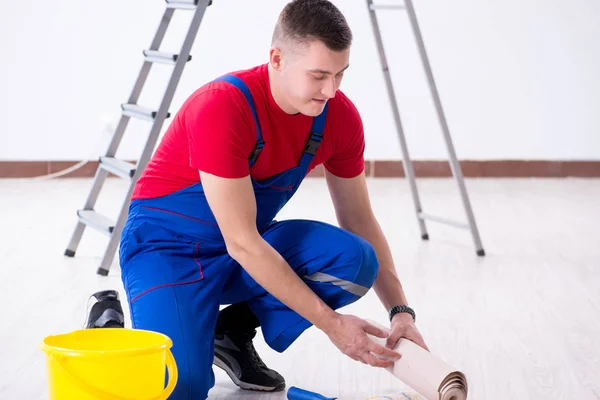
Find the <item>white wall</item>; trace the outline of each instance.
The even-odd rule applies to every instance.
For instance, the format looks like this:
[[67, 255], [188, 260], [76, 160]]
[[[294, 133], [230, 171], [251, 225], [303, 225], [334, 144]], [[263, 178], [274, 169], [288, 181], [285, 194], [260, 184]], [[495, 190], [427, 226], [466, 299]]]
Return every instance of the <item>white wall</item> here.
[[[600, 23], [600, 3], [596, 0], [573, 0], [567, 3], [557, 0], [421, 0], [415, 4], [459, 158], [470, 159], [600, 159]], [[94, 158], [102, 152], [119, 114], [119, 104], [126, 100], [142, 62], [141, 51], [148, 46], [164, 9], [163, 0], [114, 0], [92, 1], [56, 0], [52, 1], [1, 1], [0, 11], [0, 160], [49, 160]], [[215, 0], [206, 15], [192, 52], [194, 59], [186, 68], [171, 109], [174, 113], [188, 95], [205, 82], [228, 71], [266, 62], [272, 26], [285, 0]], [[446, 153], [405, 11], [379, 11], [388, 55], [412, 157], [416, 159], [443, 159]], [[349, 70], [342, 87], [362, 111], [368, 140], [367, 159], [399, 159], [400, 152], [364, 0], [334, 0], [348, 18], [356, 37]], [[155, 106], [160, 98], [171, 67], [156, 65], [139, 104]], [[119, 156], [136, 159], [147, 134], [147, 123], [132, 121]], [[178, 11], [162, 49], [177, 52], [192, 13]]]

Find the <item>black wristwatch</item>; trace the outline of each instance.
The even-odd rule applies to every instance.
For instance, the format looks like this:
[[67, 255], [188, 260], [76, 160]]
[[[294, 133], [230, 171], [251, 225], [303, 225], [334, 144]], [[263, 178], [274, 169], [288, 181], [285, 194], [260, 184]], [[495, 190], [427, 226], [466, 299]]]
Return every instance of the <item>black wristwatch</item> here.
[[390, 322], [394, 316], [399, 313], [405, 312], [410, 314], [414, 320], [412, 321], [416, 321], [416, 316], [414, 310], [407, 305], [400, 305], [398, 306], [394, 306], [389, 312], [389, 316]]

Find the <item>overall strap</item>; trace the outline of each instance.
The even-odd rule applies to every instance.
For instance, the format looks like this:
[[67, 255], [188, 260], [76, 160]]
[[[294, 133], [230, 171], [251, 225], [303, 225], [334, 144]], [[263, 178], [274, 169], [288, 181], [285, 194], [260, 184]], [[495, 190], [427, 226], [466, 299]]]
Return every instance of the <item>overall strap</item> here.
[[317, 150], [321, 143], [324, 129], [325, 125], [329, 102], [327, 102], [321, 114], [313, 118], [313, 121], [311, 129], [311, 134], [307, 142], [300, 162], [300, 166], [308, 169], [313, 158]]
[[256, 145], [254, 149], [249, 157], [249, 166], [252, 167], [257, 160], [260, 153], [263, 148], [265, 143], [263, 140], [259, 122], [254, 103], [251, 93], [249, 89], [245, 83], [239, 78], [233, 75], [225, 75], [214, 80], [216, 81], [224, 81], [229, 83], [233, 85], [239, 89], [244, 95], [250, 107], [254, 117], [257, 131], [257, 141]]

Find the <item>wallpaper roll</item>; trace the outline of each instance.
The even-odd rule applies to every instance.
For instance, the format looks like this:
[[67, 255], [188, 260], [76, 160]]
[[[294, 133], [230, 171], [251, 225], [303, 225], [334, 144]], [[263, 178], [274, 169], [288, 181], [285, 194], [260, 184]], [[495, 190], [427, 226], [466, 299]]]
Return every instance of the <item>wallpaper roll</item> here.
[[[428, 400], [467, 400], [468, 388], [466, 376], [461, 372], [430, 352], [409, 340], [402, 338], [394, 349], [403, 356], [391, 367], [385, 369]], [[384, 346], [387, 340], [370, 335], [371, 339]], [[374, 321], [367, 321], [388, 333], [389, 329]]]

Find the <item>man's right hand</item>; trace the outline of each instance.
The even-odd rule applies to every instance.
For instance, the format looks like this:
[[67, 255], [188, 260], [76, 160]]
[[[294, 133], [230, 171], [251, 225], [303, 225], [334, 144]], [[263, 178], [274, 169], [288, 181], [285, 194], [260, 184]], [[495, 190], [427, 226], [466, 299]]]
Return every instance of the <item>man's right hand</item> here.
[[[377, 367], [387, 368], [392, 366], [396, 360], [400, 358], [400, 354], [377, 343], [368, 337], [367, 334], [386, 339], [388, 335], [385, 331], [357, 317], [350, 315], [345, 315], [336, 313], [336, 315], [328, 325], [322, 329], [328, 336], [335, 346], [352, 359]], [[388, 358], [390, 360], [383, 359], [383, 357]]]

